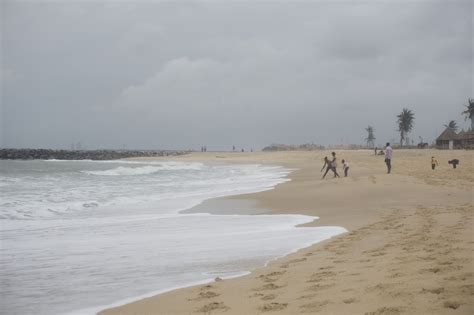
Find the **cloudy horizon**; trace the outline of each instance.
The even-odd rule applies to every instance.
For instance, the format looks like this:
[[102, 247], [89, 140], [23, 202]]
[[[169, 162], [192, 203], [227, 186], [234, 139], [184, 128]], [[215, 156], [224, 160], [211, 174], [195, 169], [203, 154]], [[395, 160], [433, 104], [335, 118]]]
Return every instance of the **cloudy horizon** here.
[[0, 147], [67, 148], [78, 141], [88, 148], [197, 149], [205, 144], [211, 150], [227, 150], [232, 147], [260, 149], [272, 143], [363, 144], [368, 124], [375, 128], [376, 144], [399, 140], [395, 116], [407, 107], [415, 113], [415, 127], [408, 137], [418, 144], [420, 138], [431, 143], [450, 120], [455, 120], [461, 128], [467, 129], [469, 125], [460, 114], [469, 97], [473, 97], [473, 1], [418, 1], [302, 1], [292, 2], [202, 1], [180, 2], [146, 1], [133, 2], [109, 1], [48, 2], [44, 1], [5, 1], [1, 2], [1, 70]]

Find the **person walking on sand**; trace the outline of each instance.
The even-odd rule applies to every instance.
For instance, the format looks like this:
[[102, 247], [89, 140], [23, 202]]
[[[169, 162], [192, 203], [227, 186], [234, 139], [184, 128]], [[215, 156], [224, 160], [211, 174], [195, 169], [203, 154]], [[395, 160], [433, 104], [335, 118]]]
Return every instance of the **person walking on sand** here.
[[343, 165], [344, 177], [347, 177], [348, 176], [349, 164], [348, 162], [343, 159], [342, 162]]
[[331, 163], [328, 158], [327, 156], [325, 157], [324, 158], [324, 164], [321, 170], [321, 173], [326, 167], [326, 170], [322, 178], [324, 179], [326, 175], [331, 168]]
[[336, 153], [334, 152], [330, 153], [332, 154], [333, 158], [331, 162], [331, 166], [334, 173], [334, 177], [340, 177], [338, 173], [337, 172], [337, 162]]
[[439, 165], [438, 161], [437, 160], [433, 155], [431, 159], [431, 164], [432, 170], [435, 170], [435, 167]]
[[390, 174], [391, 172], [391, 163], [393, 150], [390, 145], [391, 144], [387, 142], [386, 144], [385, 157], [385, 161], [387, 168], [387, 173]]

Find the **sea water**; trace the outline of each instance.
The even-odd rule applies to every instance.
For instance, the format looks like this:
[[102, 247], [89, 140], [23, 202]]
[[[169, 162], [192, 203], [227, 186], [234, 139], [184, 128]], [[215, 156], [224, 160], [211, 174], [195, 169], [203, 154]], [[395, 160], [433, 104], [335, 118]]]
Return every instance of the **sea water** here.
[[273, 259], [346, 231], [339, 227], [295, 228], [300, 224], [312, 221], [315, 217], [296, 215], [212, 215], [204, 213], [179, 213], [211, 198], [268, 190], [288, 180], [289, 170], [276, 166], [250, 165], [207, 165], [199, 163], [118, 161], [8, 161], [0, 161], [0, 309], [2, 314], [92, 314], [105, 307], [174, 288], [209, 281], [218, 276], [223, 278], [240, 275]]

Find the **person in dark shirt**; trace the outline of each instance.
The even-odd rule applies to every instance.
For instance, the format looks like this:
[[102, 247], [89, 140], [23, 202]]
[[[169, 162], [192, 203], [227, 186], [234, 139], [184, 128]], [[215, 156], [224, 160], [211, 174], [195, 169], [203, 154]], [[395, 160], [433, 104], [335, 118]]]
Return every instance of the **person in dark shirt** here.
[[460, 162], [458, 159], [454, 159], [447, 162], [449, 163], [447, 164], [451, 164], [455, 170], [457, 166]]

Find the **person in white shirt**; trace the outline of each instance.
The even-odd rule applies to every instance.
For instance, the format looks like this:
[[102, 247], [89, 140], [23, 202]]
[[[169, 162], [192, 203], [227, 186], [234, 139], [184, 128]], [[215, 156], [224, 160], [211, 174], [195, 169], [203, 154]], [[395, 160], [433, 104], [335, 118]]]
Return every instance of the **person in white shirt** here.
[[344, 176], [346, 177], [348, 176], [349, 164], [346, 160], [343, 159], [342, 162], [343, 166]]
[[387, 173], [390, 174], [391, 172], [391, 163], [393, 150], [390, 145], [391, 144], [387, 142], [386, 144], [385, 157], [385, 162], [387, 166]]

